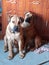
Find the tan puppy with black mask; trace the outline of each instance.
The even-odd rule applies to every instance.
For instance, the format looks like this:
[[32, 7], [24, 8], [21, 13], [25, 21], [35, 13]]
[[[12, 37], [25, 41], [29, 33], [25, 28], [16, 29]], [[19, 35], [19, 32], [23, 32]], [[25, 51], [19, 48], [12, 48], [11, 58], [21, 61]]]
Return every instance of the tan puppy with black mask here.
[[[20, 18], [17, 15], [13, 15], [13, 16], [10, 21], [9, 24], [7, 25], [6, 32], [4, 37], [4, 42], [6, 43], [4, 44], [4, 51], [7, 51], [7, 49], [9, 50], [9, 55], [8, 55], [8, 59], [12, 59], [13, 58], [13, 48], [12, 48], [12, 45], [13, 45], [15, 39], [17, 41], [19, 49], [18, 50], [19, 50], [20, 57], [22, 58], [24, 57], [24, 55], [22, 51], [22, 41], [21, 41], [21, 35], [20, 35], [20, 31], [19, 31]], [[8, 47], [8, 48], [7, 48]]]

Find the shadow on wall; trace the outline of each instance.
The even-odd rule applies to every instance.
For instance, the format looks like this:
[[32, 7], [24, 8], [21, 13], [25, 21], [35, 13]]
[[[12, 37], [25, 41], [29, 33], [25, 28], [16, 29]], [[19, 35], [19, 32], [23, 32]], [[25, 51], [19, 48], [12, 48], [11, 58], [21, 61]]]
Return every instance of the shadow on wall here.
[[46, 19], [43, 18], [42, 15], [34, 13], [35, 12], [32, 12], [33, 16], [33, 22], [37, 31], [38, 34], [45, 40], [49, 40], [49, 23], [46, 22]]

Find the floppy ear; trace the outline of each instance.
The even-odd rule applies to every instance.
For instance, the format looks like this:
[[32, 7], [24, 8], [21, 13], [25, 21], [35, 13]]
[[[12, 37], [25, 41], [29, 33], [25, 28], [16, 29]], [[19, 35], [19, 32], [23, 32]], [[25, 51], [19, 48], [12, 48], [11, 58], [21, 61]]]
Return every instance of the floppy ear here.
[[24, 20], [24, 18], [23, 17], [19, 17], [20, 21], [21, 24]]
[[13, 16], [11, 13], [11, 10], [10, 12], [6, 12], [7, 16], [7, 21], [10, 22], [10, 21]]
[[12, 17], [14, 16], [9, 14], [8, 13], [7, 18], [8, 22], [10, 22]]
[[32, 14], [34, 13], [32, 11], [26, 11], [24, 14], [24, 15], [28, 13], [29, 12]]
[[27, 11], [23, 13], [25, 14], [24, 15], [28, 13], [28, 12], [33, 13], [31, 11]]
[[14, 15], [9, 15], [10, 20], [13, 16]]

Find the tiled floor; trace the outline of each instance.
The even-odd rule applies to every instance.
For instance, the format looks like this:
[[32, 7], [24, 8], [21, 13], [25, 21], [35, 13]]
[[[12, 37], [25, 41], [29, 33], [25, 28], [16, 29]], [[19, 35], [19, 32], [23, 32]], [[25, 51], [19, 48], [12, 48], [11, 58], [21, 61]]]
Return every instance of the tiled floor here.
[[[24, 59], [22, 59], [18, 56], [20, 55], [18, 54], [11, 60], [9, 60], [7, 59], [8, 53], [9, 52], [5, 53], [3, 51], [4, 41], [1, 40], [0, 43], [0, 65], [49, 65], [49, 52], [45, 52], [40, 54], [36, 54], [35, 52], [31, 52], [27, 53]], [[41, 63], [43, 64], [40, 64]]]

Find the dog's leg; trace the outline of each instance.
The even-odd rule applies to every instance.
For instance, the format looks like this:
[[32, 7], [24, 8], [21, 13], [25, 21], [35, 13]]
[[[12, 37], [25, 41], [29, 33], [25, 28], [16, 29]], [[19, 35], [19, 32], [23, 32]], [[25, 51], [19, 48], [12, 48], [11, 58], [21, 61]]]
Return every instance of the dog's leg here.
[[5, 35], [4, 37], [4, 52], [8, 51], [8, 41]]
[[9, 54], [8, 59], [12, 59], [13, 57], [13, 53], [12, 44], [12, 40], [8, 40], [8, 44]]
[[35, 45], [36, 49], [40, 47], [42, 43], [41, 42], [41, 38], [38, 36], [36, 36], [35, 39]]
[[17, 54], [19, 51], [18, 44], [17, 40], [14, 40], [14, 48], [18, 49], [16, 51]]
[[22, 43], [20, 39], [18, 42], [19, 49], [19, 53], [21, 58], [24, 58], [24, 54], [22, 48]]

